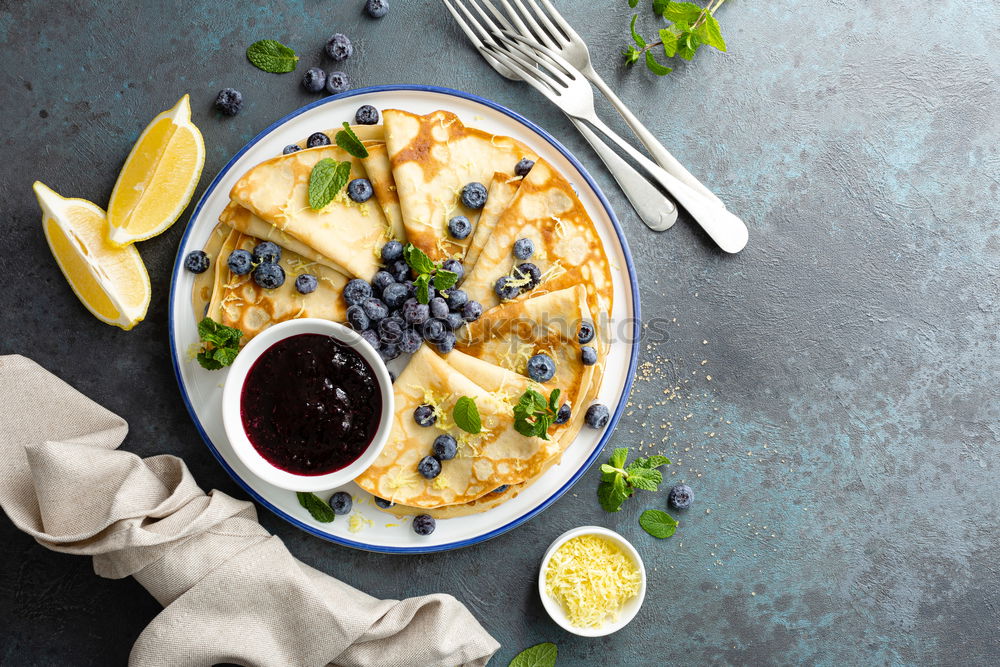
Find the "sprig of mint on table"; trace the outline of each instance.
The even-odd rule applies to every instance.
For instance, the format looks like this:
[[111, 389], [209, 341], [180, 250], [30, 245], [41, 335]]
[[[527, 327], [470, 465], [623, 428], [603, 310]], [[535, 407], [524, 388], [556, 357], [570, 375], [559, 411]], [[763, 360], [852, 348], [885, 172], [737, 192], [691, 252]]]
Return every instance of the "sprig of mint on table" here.
[[601, 481], [598, 486], [597, 494], [601, 507], [608, 512], [618, 512], [625, 501], [633, 495], [636, 489], [656, 491], [663, 478], [661, 472], [656, 468], [671, 463], [667, 457], [660, 455], [638, 458], [626, 466], [629, 450], [626, 446], [614, 450], [607, 464], [601, 464]]
[[217, 370], [232, 364], [239, 351], [239, 342], [244, 333], [238, 329], [226, 326], [214, 321], [209, 316], [198, 323], [198, 332], [204, 348], [197, 355], [197, 360], [201, 366], [209, 370]]
[[459, 276], [454, 272], [443, 269], [440, 263], [435, 263], [422, 251], [411, 243], [404, 248], [404, 259], [409, 266], [417, 275], [414, 284], [416, 291], [416, 298], [420, 304], [429, 304], [429, 286], [432, 281], [437, 290], [445, 290], [455, 285]]
[[348, 122], [343, 122], [344, 129], [337, 132], [335, 136], [335, 143], [342, 149], [353, 156], [360, 159], [369, 157], [369, 152], [353, 130]]
[[315, 164], [310, 174], [308, 190], [308, 204], [314, 210], [320, 210], [327, 206], [347, 184], [350, 176], [351, 163], [346, 161], [336, 161], [330, 158], [324, 158]]
[[545, 440], [549, 440], [548, 430], [555, 420], [558, 412], [561, 389], [555, 388], [551, 393], [548, 400], [540, 393], [532, 389], [526, 390], [521, 396], [518, 403], [513, 409], [515, 420], [515, 428], [519, 433], [528, 437], [539, 437]]
[[524, 650], [514, 657], [507, 667], [555, 667], [557, 658], [558, 650], [556, 645], [550, 642], [546, 642], [535, 645]]
[[[724, 52], [728, 49], [721, 33], [721, 28], [714, 14], [726, 0], [710, 0], [707, 6], [703, 7], [691, 2], [675, 2], [671, 0], [652, 0], [653, 11], [668, 21], [670, 25], [658, 31], [659, 40], [649, 43], [636, 31], [635, 26], [638, 14], [632, 16], [630, 30], [634, 44], [627, 45], [623, 52], [626, 65], [632, 65], [642, 57], [648, 69], [658, 76], [669, 74], [673, 69], [660, 63], [654, 56], [655, 50], [661, 50], [666, 58], [679, 57], [690, 62], [701, 45], [707, 45]], [[635, 9], [639, 0], [629, 0], [629, 6]]]
[[296, 496], [301, 506], [308, 510], [311, 516], [320, 523], [329, 523], [334, 521], [336, 515], [330, 505], [314, 493], [308, 492], [297, 492]]
[[288, 73], [294, 70], [299, 59], [294, 50], [275, 40], [265, 39], [253, 43], [246, 49], [246, 56], [253, 65], [266, 72], [273, 73]]
[[481, 417], [474, 399], [467, 396], [462, 396], [457, 400], [452, 412], [452, 416], [454, 421], [457, 426], [468, 433], [475, 435], [482, 431]]

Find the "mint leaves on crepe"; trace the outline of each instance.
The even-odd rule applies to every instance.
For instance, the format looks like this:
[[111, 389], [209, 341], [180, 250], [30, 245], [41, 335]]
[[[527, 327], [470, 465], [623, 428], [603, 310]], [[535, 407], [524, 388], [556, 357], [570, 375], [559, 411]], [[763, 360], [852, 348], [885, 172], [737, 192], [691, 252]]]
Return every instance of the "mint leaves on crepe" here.
[[433, 279], [433, 286], [439, 291], [453, 287], [457, 283], [458, 275], [454, 272], [443, 269], [440, 263], [434, 263], [429, 256], [410, 242], [404, 249], [404, 259], [409, 266], [417, 275], [414, 284], [416, 291], [416, 298], [420, 304], [429, 304], [429, 286]]

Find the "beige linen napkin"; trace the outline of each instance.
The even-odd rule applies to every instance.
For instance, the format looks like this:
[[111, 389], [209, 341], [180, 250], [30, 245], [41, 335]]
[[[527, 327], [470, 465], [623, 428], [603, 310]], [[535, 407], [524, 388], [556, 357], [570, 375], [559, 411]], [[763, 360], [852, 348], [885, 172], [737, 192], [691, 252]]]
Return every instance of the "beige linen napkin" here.
[[463, 605], [449, 595], [439, 594], [401, 600], [378, 600], [294, 559], [281, 541], [258, 524], [254, 506], [217, 491], [204, 494], [180, 459], [167, 455], [144, 458], [116, 449], [127, 434], [127, 424], [27, 358], [0, 355], [0, 505], [13, 522], [49, 550], [93, 556], [96, 574], [110, 578], [135, 577], [165, 608], [142, 632], [131, 651], [130, 666], [198, 666], [229, 662], [252, 666], [371, 665], [387, 666], [484, 665], [499, 646]]

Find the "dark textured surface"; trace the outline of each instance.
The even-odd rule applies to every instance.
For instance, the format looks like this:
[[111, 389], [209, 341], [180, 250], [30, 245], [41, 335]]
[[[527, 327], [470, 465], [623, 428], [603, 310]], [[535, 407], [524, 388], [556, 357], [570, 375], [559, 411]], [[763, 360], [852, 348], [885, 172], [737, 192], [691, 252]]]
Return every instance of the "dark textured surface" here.
[[[243, 497], [199, 439], [180, 401], [167, 355], [166, 282], [184, 222], [140, 247], [155, 286], [148, 320], [130, 333], [107, 327], [88, 315], [67, 287], [45, 247], [30, 186], [38, 178], [58, 191], [105, 205], [121, 162], [148, 119], [188, 91], [208, 149], [202, 188], [233, 153], [267, 124], [310, 100], [294, 75], [267, 75], [247, 65], [242, 49], [259, 37], [283, 39], [304, 55], [297, 72], [321, 62], [321, 46], [332, 31], [352, 36], [356, 54], [344, 67], [358, 85], [425, 82], [468, 90], [513, 107], [555, 134], [586, 162], [618, 210], [635, 254], [646, 318], [662, 318], [668, 337], [644, 342], [640, 377], [613, 445], [653, 444], [675, 459], [667, 477], [688, 482], [697, 494], [675, 537], [661, 542], [644, 535], [636, 521], [641, 509], [663, 506], [666, 494], [640, 496], [617, 515], [602, 514], [594, 501], [595, 470], [542, 517], [486, 544], [444, 555], [398, 558], [355, 552], [311, 538], [264, 512], [261, 519], [301, 559], [379, 597], [446, 591], [466, 602], [504, 646], [492, 664], [504, 665], [517, 650], [545, 639], [560, 645], [560, 664], [997, 664], [1000, 660], [1000, 533], [997, 529], [1000, 417], [998, 326], [1000, 162], [999, 9], [991, 2], [861, 3], [811, 0], [790, 4], [731, 2], [719, 12], [731, 53], [703, 53], [664, 80], [617, 66], [629, 15], [626, 1], [557, 3], [591, 44], [597, 67], [673, 152], [749, 222], [752, 241], [739, 256], [723, 256], [684, 220], [661, 236], [646, 231], [570, 123], [533, 93], [499, 79], [469, 48], [432, 0], [394, 0], [392, 14], [378, 23], [360, 15], [361, 0], [270, 4], [0, 1], [0, 102], [5, 120], [0, 165], [3, 250], [0, 254], [0, 353], [26, 353], [129, 421], [131, 451], [182, 455], [202, 485]], [[49, 553], [0, 519], [0, 664], [112, 665], [124, 663], [133, 639], [160, 608], [136, 583], [94, 577], [89, 559]], [[538, 561], [550, 539], [585, 522], [608, 525], [634, 541], [650, 569], [650, 593], [638, 618], [625, 631], [598, 641], [572, 637], [547, 620], [534, 588]], [[241, 89], [247, 102], [238, 118], [218, 118], [210, 103], [223, 85]], [[655, 20], [647, 11], [641, 23], [650, 34]]]

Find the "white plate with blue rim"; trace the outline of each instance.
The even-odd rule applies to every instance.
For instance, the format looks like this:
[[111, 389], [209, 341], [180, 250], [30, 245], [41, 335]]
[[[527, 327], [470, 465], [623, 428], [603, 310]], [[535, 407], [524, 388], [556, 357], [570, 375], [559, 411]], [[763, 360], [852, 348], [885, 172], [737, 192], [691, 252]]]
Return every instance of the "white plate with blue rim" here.
[[[605, 196], [578, 160], [547, 132], [512, 110], [469, 93], [433, 86], [395, 85], [359, 89], [312, 103], [273, 123], [241, 149], [215, 177], [193, 211], [179, 247], [172, 276], [169, 310], [170, 352], [183, 400], [198, 430], [216, 459], [250, 496], [288, 522], [316, 536], [346, 546], [384, 553], [426, 553], [450, 550], [479, 543], [513, 529], [539, 514], [566, 493], [596, 460], [625, 407], [635, 372], [640, 334], [638, 290], [632, 258], [620, 226]], [[561, 171], [576, 188], [601, 237], [610, 262], [614, 286], [614, 309], [610, 319], [612, 342], [597, 400], [610, 408], [612, 417], [604, 431], [585, 428], [566, 450], [560, 463], [551, 467], [540, 479], [500, 506], [478, 514], [438, 521], [436, 529], [429, 537], [414, 534], [408, 518], [400, 519], [376, 507], [371, 496], [352, 483], [320, 494], [324, 499], [337, 490], [349, 491], [355, 500], [351, 517], [341, 515], [332, 523], [319, 523], [298, 503], [295, 493], [272, 485], [255, 476], [237, 457], [226, 436], [221, 415], [222, 390], [227, 370], [205, 371], [188, 353], [198, 341], [197, 322], [190, 303], [194, 275], [182, 269], [183, 259], [190, 251], [203, 248], [229, 200], [228, 194], [235, 182], [251, 167], [280, 153], [283, 147], [313, 132], [353, 120], [356, 109], [366, 103], [379, 109], [398, 108], [421, 114], [443, 109], [456, 113], [465, 124], [520, 140]], [[587, 492], [578, 502], [596, 502], [596, 495]]]

